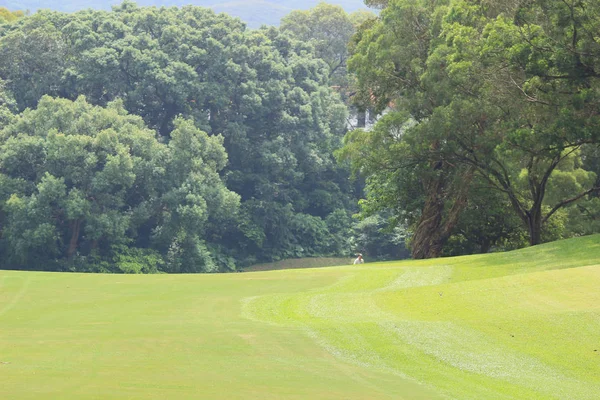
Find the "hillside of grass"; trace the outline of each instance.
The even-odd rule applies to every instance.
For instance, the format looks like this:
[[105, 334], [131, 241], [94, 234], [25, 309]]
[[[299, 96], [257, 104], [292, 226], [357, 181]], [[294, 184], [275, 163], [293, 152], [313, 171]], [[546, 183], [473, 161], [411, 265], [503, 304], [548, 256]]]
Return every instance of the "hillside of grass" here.
[[[138, 0], [135, 2], [141, 6], [176, 6], [193, 5], [213, 8], [217, 12], [223, 12], [242, 19], [251, 27], [255, 28], [264, 25], [279, 25], [280, 19], [291, 11], [297, 9], [308, 9], [317, 5], [321, 0], [246, 0], [242, 1], [233, 0]], [[0, 0], [0, 7], [5, 7], [11, 10], [29, 10], [33, 12], [40, 9], [49, 9], [57, 11], [72, 12], [90, 8], [109, 10], [112, 6], [120, 4], [123, 0], [103, 0], [99, 1], [79, 0], [70, 0], [59, 2], [47, 0]], [[341, 5], [349, 13], [365, 7], [363, 0], [331, 0], [326, 3]]]
[[7, 399], [199, 399], [444, 399], [598, 399], [600, 381], [600, 236], [589, 236], [507, 253], [433, 260], [379, 263], [314, 269], [301, 269], [219, 275], [156, 275], [152, 276], [63, 274], [0, 271], [0, 398]]

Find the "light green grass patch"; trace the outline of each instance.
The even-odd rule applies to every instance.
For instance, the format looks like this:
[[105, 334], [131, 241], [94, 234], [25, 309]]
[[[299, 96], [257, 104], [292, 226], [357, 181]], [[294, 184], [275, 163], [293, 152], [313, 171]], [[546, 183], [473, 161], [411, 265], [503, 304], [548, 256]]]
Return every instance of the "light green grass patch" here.
[[526, 398], [595, 399], [600, 392], [600, 356], [596, 350], [600, 343], [600, 267], [588, 264], [597, 264], [600, 258], [598, 236], [550, 244], [510, 253], [414, 262], [388, 263], [360, 266], [331, 286], [293, 295], [263, 296], [250, 302], [256, 319], [287, 326], [304, 327], [330, 352], [350, 362], [416, 380], [451, 398], [466, 399]]
[[598, 399], [600, 386], [600, 236], [591, 236], [508, 253], [418, 261], [394, 262], [314, 269], [301, 269], [222, 275], [165, 275], [143, 276], [63, 274], [0, 271], [0, 398], [5, 399], [254, 399]]

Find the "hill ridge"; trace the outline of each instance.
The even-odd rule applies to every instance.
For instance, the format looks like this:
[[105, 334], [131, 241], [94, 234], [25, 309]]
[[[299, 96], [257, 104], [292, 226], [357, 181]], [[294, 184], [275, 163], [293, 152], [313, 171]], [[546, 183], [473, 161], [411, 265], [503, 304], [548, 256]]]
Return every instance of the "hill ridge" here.
[[[281, 18], [295, 9], [308, 9], [317, 5], [321, 0], [305, 0], [299, 1], [283, 0], [276, 2], [268, 0], [248, 0], [244, 1], [234, 0], [217, 1], [213, 0], [139, 0], [135, 2], [140, 6], [176, 6], [193, 5], [212, 8], [217, 12], [223, 12], [242, 19], [252, 28], [256, 28], [262, 25], [278, 25]], [[56, 2], [49, 0], [0, 0], [0, 7], [5, 7], [11, 10], [29, 10], [33, 12], [42, 9], [49, 9], [57, 11], [72, 12], [83, 10], [88, 8], [109, 10], [111, 7], [122, 3], [122, 1], [108, 0], [99, 1], [79, 0], [72, 0], [60, 2]], [[366, 9], [363, 0], [331, 0], [326, 2], [342, 6], [348, 13], [361, 9]]]

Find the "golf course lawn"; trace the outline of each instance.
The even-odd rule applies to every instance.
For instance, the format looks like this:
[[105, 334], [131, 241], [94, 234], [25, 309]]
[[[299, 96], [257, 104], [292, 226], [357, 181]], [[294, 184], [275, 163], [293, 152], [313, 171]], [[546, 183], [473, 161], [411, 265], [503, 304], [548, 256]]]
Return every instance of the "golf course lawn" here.
[[352, 266], [214, 275], [98, 275], [0, 271], [0, 399], [474, 399], [600, 399], [600, 236], [589, 236], [507, 253], [417, 261], [376, 263]]

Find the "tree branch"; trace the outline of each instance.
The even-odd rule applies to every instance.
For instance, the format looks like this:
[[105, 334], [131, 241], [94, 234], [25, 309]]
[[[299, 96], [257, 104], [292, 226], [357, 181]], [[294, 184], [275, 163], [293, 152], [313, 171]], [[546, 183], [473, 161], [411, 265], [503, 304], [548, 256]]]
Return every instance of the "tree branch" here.
[[600, 187], [594, 187], [571, 198], [564, 200], [555, 205], [550, 212], [546, 215], [542, 221], [542, 224], [545, 224], [553, 214], [561, 208], [574, 202], [577, 201], [585, 196], [594, 192], [600, 191]]

